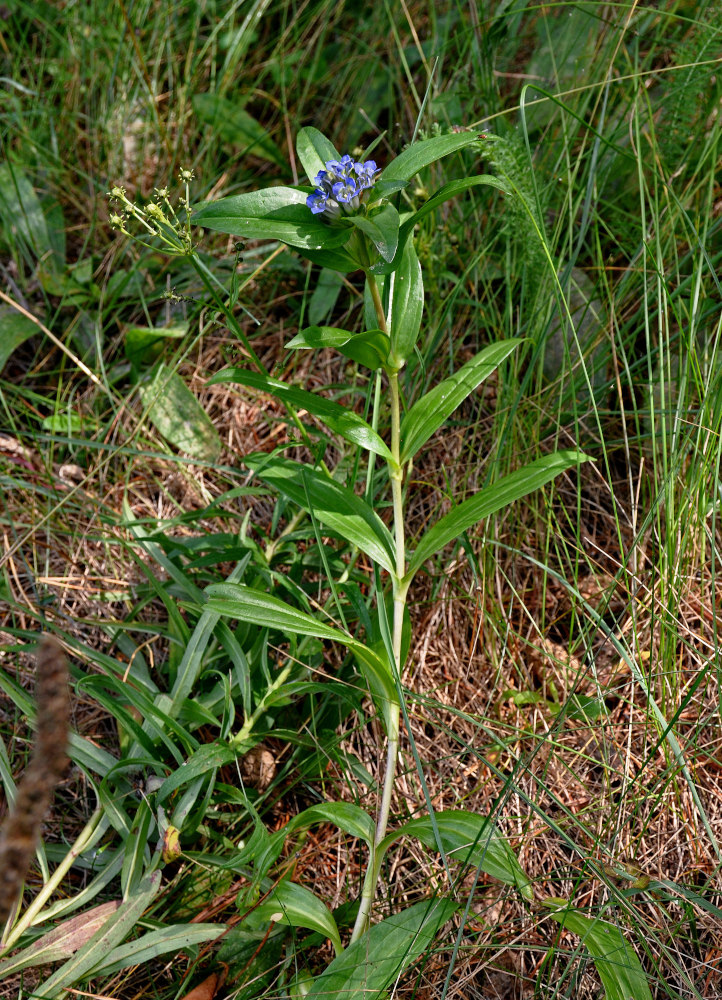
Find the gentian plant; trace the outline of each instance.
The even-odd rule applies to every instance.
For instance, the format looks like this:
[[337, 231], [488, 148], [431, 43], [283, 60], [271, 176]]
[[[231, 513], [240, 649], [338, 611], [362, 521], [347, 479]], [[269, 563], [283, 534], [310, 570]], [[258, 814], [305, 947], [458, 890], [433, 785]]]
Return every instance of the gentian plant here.
[[[480, 150], [492, 138], [468, 132], [439, 135], [412, 144], [382, 169], [371, 159], [340, 154], [318, 130], [306, 127], [298, 136], [297, 153], [310, 181], [310, 187], [277, 186], [201, 204], [192, 213], [193, 224], [246, 239], [280, 241], [315, 264], [344, 273], [362, 272], [365, 280], [364, 322], [360, 332], [322, 325], [304, 328], [285, 346], [294, 351], [332, 348], [368, 372], [370, 419], [315, 392], [281, 382], [266, 373], [227, 306], [227, 319], [246, 347], [252, 367], [228, 367], [210, 381], [231, 382], [275, 396], [287, 407], [307, 446], [310, 435], [298, 414], [304, 411], [323, 422], [345, 456], [330, 469], [312, 446], [308, 462], [285, 457], [288, 446], [242, 458], [255, 477], [285, 498], [291, 526], [309, 517], [320, 543], [321, 532], [345, 542], [351, 563], [365, 555], [368, 572], [364, 613], [345, 613], [339, 592], [345, 580], [328, 580], [339, 610], [337, 625], [308, 602], [304, 611], [277, 595], [235, 580], [206, 588], [206, 613], [264, 628], [289, 640], [297, 658], [305, 641], [332, 641], [349, 651], [382, 721], [385, 745], [378, 792], [365, 806], [333, 800], [305, 809], [278, 832], [268, 832], [249, 801], [255, 832], [240, 856], [253, 873], [252, 888], [240, 902], [250, 922], [275, 921], [316, 931], [329, 939], [337, 956], [316, 979], [301, 970], [288, 993], [317, 999], [379, 997], [407, 966], [422, 954], [458, 908], [451, 889], [446, 897], [431, 897], [375, 922], [373, 906], [386, 855], [399, 838], [414, 837], [439, 854], [452, 887], [451, 865], [473, 866], [515, 888], [530, 905], [534, 901], [533, 889], [510, 847], [489, 817], [458, 809], [435, 812], [427, 795], [428, 815], [394, 822], [392, 807], [402, 725], [407, 723], [403, 683], [412, 626], [406, 602], [415, 577], [433, 556], [473, 526], [587, 459], [576, 449], [549, 454], [479, 490], [430, 523], [411, 547], [406, 536], [405, 511], [412, 462], [459, 405], [520, 346], [516, 338], [492, 343], [420, 397], [403, 406], [399, 374], [415, 358], [424, 315], [424, 283], [414, 241], [415, 225], [445, 201], [479, 185], [491, 185], [515, 197], [504, 181], [484, 173], [447, 183], [415, 210], [398, 211], [401, 191], [426, 166], [464, 148]], [[352, 929], [346, 940], [323, 899], [275, 868], [287, 837], [316, 823], [331, 823], [366, 845], [365, 869]], [[615, 926], [584, 916], [561, 900], [547, 900], [551, 916], [584, 938], [602, 976], [610, 947], [629, 974], [638, 998], [650, 996], [636, 957]], [[241, 754], [247, 746], [257, 714], [248, 717], [228, 743]], [[359, 463], [366, 467], [365, 492], [355, 490]], [[185, 252], [188, 227], [171, 246], [172, 252]], [[190, 677], [175, 694], [174, 704], [190, 694]], [[290, 666], [273, 680], [274, 693], [285, 685]], [[377, 512], [382, 504], [390, 509], [390, 523]]]

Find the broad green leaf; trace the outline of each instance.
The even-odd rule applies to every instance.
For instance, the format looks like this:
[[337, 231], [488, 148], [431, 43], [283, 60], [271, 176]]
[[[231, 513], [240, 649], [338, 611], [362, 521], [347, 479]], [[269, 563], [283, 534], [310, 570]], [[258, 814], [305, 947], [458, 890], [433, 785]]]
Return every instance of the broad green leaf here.
[[[586, 916], [573, 908], [553, 909], [549, 915], [563, 927], [578, 935], [591, 956], [603, 985], [606, 1000], [653, 1000], [646, 976], [634, 950], [616, 926], [600, 919]], [[546, 905], [557, 907], [557, 902], [541, 900]]]
[[140, 885], [137, 892], [124, 901], [114, 914], [109, 917], [89, 940], [62, 966], [39, 987], [35, 987], [34, 997], [49, 1000], [85, 977], [105, 960], [111, 950], [121, 943], [124, 938], [131, 932], [159, 889], [161, 882], [161, 873], [156, 870], [147, 876]]
[[492, 344], [486, 347], [451, 376], [435, 386], [412, 406], [403, 418], [401, 425], [401, 464], [413, 458], [422, 446], [443, 424], [467, 396], [471, 394], [512, 352], [522, 341], [518, 339], [511, 339]]
[[324, 267], [320, 273], [309, 304], [308, 315], [309, 322], [314, 325], [322, 323], [329, 317], [336, 304], [343, 285], [343, 279], [338, 271]]
[[368, 424], [363, 418], [348, 408], [309, 391], [290, 386], [276, 379], [246, 369], [230, 368], [217, 373], [210, 379], [209, 384], [224, 382], [233, 382], [268, 393], [298, 409], [304, 409], [323, 420], [330, 429], [347, 440], [392, 462], [393, 456], [382, 438]]
[[101, 965], [94, 970], [94, 974], [110, 975], [130, 966], [142, 966], [155, 960], [158, 956], [178, 953], [185, 950], [217, 939], [225, 933], [226, 925], [219, 923], [199, 923], [166, 926], [147, 933], [130, 942], [113, 949]]
[[377, 213], [371, 217], [357, 216], [348, 216], [347, 221], [360, 230], [371, 240], [385, 261], [390, 262], [394, 258], [398, 244], [400, 221], [397, 210], [391, 204], [387, 204]]
[[208, 610], [243, 621], [269, 628], [292, 635], [306, 635], [329, 640], [347, 643], [349, 638], [337, 628], [324, 624], [312, 616], [297, 609], [264, 591], [254, 589], [243, 584], [229, 583], [211, 584], [206, 590]]
[[26, 340], [40, 331], [36, 323], [13, 308], [9, 307], [0, 307], [0, 373], [4, 367], [12, 353]]
[[387, 318], [390, 330], [391, 354], [394, 365], [403, 365], [412, 353], [417, 340], [421, 324], [424, 302], [424, 290], [421, 269], [414, 245], [413, 240], [409, 240], [404, 249], [398, 269], [386, 280], [392, 282], [390, 314]]
[[288, 881], [283, 881], [276, 886], [267, 897], [254, 908], [254, 918], [279, 922], [290, 926], [307, 928], [318, 932], [331, 941], [337, 956], [342, 950], [340, 936], [335, 920], [325, 904], [309, 889], [304, 886]]
[[340, 160], [340, 156], [331, 142], [318, 129], [311, 127], [305, 127], [298, 132], [296, 143], [296, 151], [311, 184], [315, 184], [315, 179], [318, 173], [325, 168], [325, 163], [329, 160]]
[[260, 590], [256, 590], [241, 584], [223, 583], [209, 586], [206, 590], [207, 610], [293, 635], [308, 635], [341, 643], [354, 653], [362, 668], [368, 684], [388, 724], [390, 705], [398, 704], [398, 697], [394, 681], [387, 664], [375, 653], [360, 642], [338, 629], [318, 621], [313, 617]]
[[199, 119], [213, 128], [214, 138], [241, 148], [241, 155], [252, 155], [288, 169], [288, 160], [271, 138], [263, 126], [235, 101], [213, 93], [202, 93], [193, 95], [192, 101], [193, 109]]
[[159, 328], [132, 326], [128, 327], [125, 332], [125, 355], [133, 367], [136, 371], [141, 365], [156, 361], [169, 340], [182, 340], [188, 333], [188, 323], [183, 323], [179, 325]]
[[61, 215], [56, 226], [50, 226], [39, 197], [26, 173], [15, 163], [8, 159], [0, 165], [0, 210], [2, 221], [0, 228], [0, 246], [11, 250], [16, 243], [21, 244], [35, 263], [42, 262], [42, 271], [59, 273], [65, 265], [65, 230]]
[[349, 228], [333, 228], [315, 218], [306, 204], [306, 194], [294, 188], [279, 186], [224, 198], [197, 206], [192, 219], [193, 223], [205, 228], [231, 234], [248, 239], [267, 239], [278, 240], [291, 246], [313, 250], [321, 250], [343, 246], [352, 234]]
[[447, 183], [430, 197], [427, 201], [402, 224], [400, 238], [405, 240], [407, 236], [419, 222], [443, 203], [476, 186], [490, 186], [508, 194], [509, 190], [507, 185], [492, 175], [482, 174]]
[[316, 980], [305, 1000], [377, 1000], [402, 972], [422, 955], [433, 943], [442, 927], [453, 915], [458, 907], [450, 900], [429, 900], [417, 904], [372, 926], [367, 933], [345, 949]]
[[304, 509], [311, 510], [320, 523], [337, 533], [345, 540], [359, 548], [390, 573], [394, 573], [394, 544], [389, 530], [371, 507], [351, 490], [331, 479], [327, 475], [304, 464], [287, 459], [271, 458], [265, 453], [246, 456], [244, 462], [259, 478], [273, 486]]
[[351, 836], [364, 840], [369, 845], [373, 842], [375, 834], [375, 825], [369, 814], [355, 804], [338, 801], [319, 804], [308, 808], [293, 818], [288, 824], [286, 828], [289, 833], [316, 823], [331, 823]]
[[[532, 901], [534, 896], [530, 881], [520, 865], [512, 849], [493, 823], [487, 818], [462, 810], [449, 810], [435, 813], [436, 824], [447, 859], [478, 867], [486, 873], [507, 884], [515, 886], [527, 900]], [[403, 836], [415, 836], [430, 850], [438, 850], [435, 833], [429, 817], [411, 820], [385, 838], [380, 848], [383, 852], [396, 840]]]
[[351, 273], [360, 269], [360, 264], [342, 249], [327, 249], [316, 250], [294, 247], [299, 255], [323, 268], [327, 268], [340, 273]]
[[17, 954], [10, 958], [0, 962], [0, 982], [5, 977], [24, 969], [65, 960], [75, 954], [105, 923], [117, 910], [122, 903], [118, 900], [113, 900], [96, 906], [74, 917], [67, 919]]
[[453, 509], [425, 533], [416, 549], [408, 567], [407, 578], [413, 575], [426, 560], [450, 541], [457, 538], [472, 525], [541, 487], [569, 468], [591, 459], [578, 451], [568, 450], [542, 457], [524, 468], [505, 477], [493, 485], [483, 489]]
[[219, 457], [222, 447], [220, 439], [210, 419], [194, 395], [180, 376], [161, 362], [150, 381], [138, 387], [144, 405], [148, 410], [148, 418], [168, 442], [178, 449], [196, 458], [213, 461]]
[[385, 181], [396, 180], [409, 180], [424, 167], [468, 145], [481, 142], [477, 133], [457, 133], [434, 137], [414, 143], [400, 154], [382, 171], [381, 179]]
[[378, 262], [372, 266], [371, 271], [377, 274], [384, 274], [393, 272], [397, 266], [400, 255], [406, 246], [415, 226], [425, 217], [446, 201], [475, 186], [490, 186], [498, 189], [504, 193], [509, 193], [508, 186], [492, 175], [484, 174], [450, 182], [442, 187], [432, 196], [414, 213], [406, 215], [399, 232], [399, 243], [396, 256], [389, 264], [383, 261]]
[[[229, 744], [218, 742], [203, 744], [184, 762], [164, 780], [157, 792], [157, 803], [161, 804], [175, 791], [193, 780], [236, 760], [238, 755], [236, 750]], [[218, 586], [232, 586], [227, 584]]]
[[373, 370], [385, 366], [390, 350], [390, 339], [381, 330], [373, 329], [357, 334], [353, 334], [340, 328], [320, 326], [312, 326], [302, 331], [285, 345], [288, 349], [310, 348], [315, 349], [327, 347], [334, 348], [346, 357]]

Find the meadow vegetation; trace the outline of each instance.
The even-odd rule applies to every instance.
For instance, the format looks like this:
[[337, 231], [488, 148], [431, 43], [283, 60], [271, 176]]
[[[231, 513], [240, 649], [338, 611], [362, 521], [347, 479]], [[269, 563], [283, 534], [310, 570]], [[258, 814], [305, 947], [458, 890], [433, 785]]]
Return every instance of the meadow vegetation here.
[[[32, 749], [33, 651], [40, 631], [56, 635], [72, 659], [71, 765], [61, 783], [15, 921], [0, 930], [0, 997], [137, 996], [202, 999], [365, 995], [342, 962], [362, 942], [377, 960], [386, 941], [395, 973], [365, 997], [627, 1000], [722, 997], [722, 769], [719, 674], [722, 415], [720, 126], [722, 9], [718, 3], [382, 3], [207, 0], [55, 3], [9, 0], [0, 20], [2, 162], [0, 166], [0, 777], [9, 803]], [[402, 411], [492, 345], [518, 340], [416, 455], [404, 478], [404, 532], [411, 553], [434, 521], [519, 470], [577, 450], [592, 460], [569, 462], [539, 489], [473, 523], [417, 567], [397, 636], [400, 748], [390, 804], [391, 827], [408, 829], [380, 863], [369, 937], [357, 914], [368, 858], [361, 808], [375, 818], [383, 794], [386, 712], [360, 661], [330, 637], [332, 627], [388, 650], [393, 607], [387, 580], [364, 549], [320, 516], [309, 479], [292, 491], [265, 475], [261, 452], [334, 473], [390, 527], [397, 512], [385, 466], [264, 377], [343, 405], [390, 442], [395, 395], [369, 371], [368, 350], [288, 350], [311, 327], [363, 332], [378, 325], [364, 276], [274, 241], [194, 224], [198, 206], [267, 188], [309, 185], [300, 151], [313, 129], [358, 158], [368, 149], [381, 169], [420, 142], [457, 135], [452, 153], [419, 168], [394, 195], [400, 213], [417, 213], [411, 235], [425, 286], [419, 339], [397, 376]], [[300, 635], [221, 601], [242, 584], [328, 626]], [[173, 208], [181, 236], [172, 253], [153, 221]], [[451, 810], [489, 819], [485, 827], [440, 828]], [[335, 960], [339, 978], [321, 990], [314, 979]], [[219, 374], [229, 367], [255, 372], [240, 384]], [[423, 205], [451, 182], [459, 196]], [[433, 903], [436, 924], [412, 921]]]

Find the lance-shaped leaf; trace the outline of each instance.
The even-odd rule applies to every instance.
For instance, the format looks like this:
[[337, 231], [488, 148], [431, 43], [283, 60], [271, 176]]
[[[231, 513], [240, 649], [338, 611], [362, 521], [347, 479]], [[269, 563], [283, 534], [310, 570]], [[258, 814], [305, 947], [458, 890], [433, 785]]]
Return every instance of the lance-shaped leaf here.
[[417, 211], [406, 217], [400, 228], [399, 235], [399, 243], [396, 256], [389, 264], [383, 261], [378, 262], [372, 266], [371, 271], [377, 274], [384, 274], [392, 272], [397, 265], [400, 255], [406, 246], [415, 226], [426, 216], [432, 212], [444, 202], [453, 198], [471, 188], [478, 186], [488, 186], [496, 188], [504, 193], [510, 193], [507, 185], [492, 175], [482, 174], [450, 182], [442, 187], [423, 204]]
[[306, 809], [290, 820], [285, 829], [289, 833], [312, 825], [316, 823], [332, 823], [349, 835], [363, 840], [369, 845], [373, 842], [375, 834], [375, 825], [368, 813], [355, 804], [338, 801], [320, 803]]
[[399, 267], [387, 280], [392, 282], [390, 315], [388, 319], [389, 324], [393, 364], [402, 365], [412, 353], [420, 330], [424, 301], [424, 290], [421, 269], [414, 245], [413, 240], [409, 240], [404, 248]]
[[322, 973], [306, 996], [306, 1000], [376, 1000], [399, 975], [432, 945], [441, 928], [453, 915], [457, 908], [450, 900], [429, 900], [417, 904], [372, 926], [366, 934], [350, 945]]
[[374, 370], [384, 366], [390, 352], [390, 339], [380, 330], [374, 329], [355, 334], [340, 328], [321, 326], [313, 326], [303, 330], [284, 346], [289, 349], [300, 349], [304, 348], [315, 349], [330, 347], [352, 360]]
[[199, 205], [192, 216], [193, 223], [209, 229], [231, 234], [248, 239], [274, 239], [295, 247], [318, 251], [343, 246], [352, 234], [349, 228], [333, 228], [313, 217], [306, 203], [307, 194], [294, 188], [278, 186], [228, 197]]
[[[515, 886], [527, 900], [532, 901], [534, 896], [530, 881], [520, 865], [512, 849], [493, 823], [486, 817], [462, 810], [448, 810], [435, 813], [435, 819], [439, 835], [446, 857], [466, 865], [476, 866], [486, 873], [507, 884]], [[426, 817], [409, 821], [386, 837], [378, 849], [384, 853], [395, 840], [403, 836], [415, 836], [430, 850], [438, 850], [434, 828], [430, 819]]]
[[364, 552], [390, 573], [394, 573], [394, 544], [389, 530], [370, 506], [348, 488], [338, 483], [323, 473], [304, 464], [286, 459], [276, 458], [270, 459], [266, 453], [246, 456], [244, 462], [260, 478], [273, 486], [304, 509], [311, 510], [318, 521]]
[[338, 927], [331, 913], [323, 902], [309, 889], [304, 886], [288, 881], [283, 881], [276, 886], [267, 897], [254, 908], [254, 919], [276, 921], [290, 926], [306, 928], [320, 933], [332, 942], [336, 955], [341, 954], [342, 948]]
[[268, 393], [297, 409], [303, 409], [323, 420], [330, 429], [352, 443], [377, 454], [386, 460], [393, 462], [393, 457], [388, 447], [376, 431], [360, 416], [342, 405], [305, 390], [287, 385], [280, 381], [257, 372], [236, 368], [229, 368], [218, 373], [209, 380], [209, 384], [224, 382], [233, 382]]
[[421, 447], [443, 424], [467, 396], [471, 394], [522, 341], [518, 339], [511, 339], [492, 344], [486, 347], [451, 376], [435, 386], [412, 406], [403, 418], [401, 426], [401, 464], [411, 460]]
[[0, 980], [23, 969], [61, 961], [71, 957], [93, 936], [121, 905], [120, 899], [98, 905], [66, 920], [11, 958], [0, 962]]
[[121, 943], [134, 927], [160, 887], [162, 874], [156, 870], [144, 878], [137, 890], [124, 901], [115, 913], [110, 916], [81, 948], [34, 992], [34, 996], [49, 1000], [63, 992], [65, 988], [75, 984], [103, 962], [110, 951]]
[[460, 504], [434, 524], [422, 538], [409, 564], [406, 580], [410, 578], [423, 564], [430, 557], [450, 541], [457, 538], [472, 525], [541, 487], [567, 469], [591, 458], [577, 451], [569, 450], [542, 457], [523, 468], [503, 478], [492, 486], [486, 487]]
[[100, 966], [94, 970], [94, 974], [109, 975], [131, 966], [142, 966], [152, 963], [161, 955], [172, 954], [176, 956], [180, 952], [220, 938], [228, 928], [223, 924], [202, 923], [194, 924], [190, 923], [162, 927], [142, 935], [134, 940], [116, 948], [107, 955]]
[[336, 628], [328, 625], [266, 593], [241, 584], [224, 583], [209, 586], [206, 590], [208, 610], [243, 621], [274, 629], [292, 635], [306, 635], [338, 642], [346, 646], [355, 656], [360, 665], [375, 701], [388, 726], [391, 706], [398, 704], [398, 696], [393, 677], [386, 662], [362, 643]]
[[385, 181], [398, 180], [408, 181], [422, 168], [454, 152], [467, 146], [481, 141], [476, 133], [456, 133], [423, 140], [413, 144], [405, 150], [397, 157], [382, 171], [381, 179]]
[[349, 216], [345, 219], [366, 235], [374, 244], [384, 260], [388, 262], [394, 258], [398, 244], [400, 221], [397, 210], [390, 204], [386, 204], [382, 210], [371, 217], [357, 216]]
[[323, 170], [327, 161], [332, 160], [340, 160], [340, 155], [330, 141], [318, 129], [311, 127], [305, 127], [299, 131], [296, 142], [296, 151], [311, 184], [315, 184], [315, 179], [319, 171]]
[[[578, 935], [591, 956], [604, 988], [606, 1000], [652, 1000], [647, 978], [635, 952], [616, 926], [600, 919], [586, 916], [573, 908], [566, 907], [550, 913], [551, 917], [565, 928]], [[542, 904], [558, 908], [558, 900], [542, 900]]]

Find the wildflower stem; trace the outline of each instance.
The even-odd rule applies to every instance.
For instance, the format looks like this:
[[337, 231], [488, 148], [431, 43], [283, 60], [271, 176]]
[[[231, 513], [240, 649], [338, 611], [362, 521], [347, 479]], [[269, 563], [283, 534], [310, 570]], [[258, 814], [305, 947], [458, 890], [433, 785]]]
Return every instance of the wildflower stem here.
[[[387, 463], [391, 480], [394, 524], [395, 554], [395, 573], [393, 579], [393, 624], [392, 637], [393, 669], [399, 684], [402, 668], [401, 655], [403, 622], [408, 584], [405, 580], [405, 536], [403, 498], [403, 469], [400, 462], [400, 399], [397, 370], [389, 373], [391, 408], [391, 440], [390, 449], [393, 461]], [[385, 837], [388, 825], [398, 758], [400, 727], [400, 704], [396, 702], [389, 706], [387, 721], [387, 740], [386, 765], [374, 839], [364, 880], [359, 908], [351, 940], [356, 941], [366, 930], [380, 872], [382, 858], [379, 852], [379, 846]], [[387, 334], [387, 324], [377, 283], [374, 276], [366, 273], [380, 329]]]

